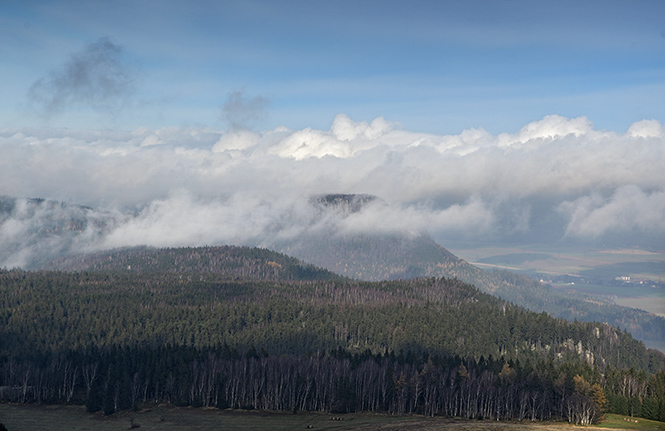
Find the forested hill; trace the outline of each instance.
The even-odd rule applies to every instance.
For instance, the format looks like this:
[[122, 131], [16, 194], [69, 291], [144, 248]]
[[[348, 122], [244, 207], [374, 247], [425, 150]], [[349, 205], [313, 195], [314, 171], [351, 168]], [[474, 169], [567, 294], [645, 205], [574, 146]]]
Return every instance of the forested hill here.
[[[455, 256], [425, 235], [410, 236], [402, 235], [365, 235], [349, 236], [336, 235], [313, 237], [304, 236], [285, 251], [310, 260], [329, 269], [323, 269], [290, 256], [265, 249], [234, 246], [170, 248], [161, 249], [145, 247], [126, 248], [81, 255], [70, 256], [53, 261], [44, 267], [49, 270], [142, 272], [207, 273], [225, 274], [230, 277], [248, 278], [260, 280], [329, 280], [340, 279], [342, 274], [358, 279], [381, 280], [427, 277], [453, 277], [476, 286], [481, 290], [538, 312], [543, 311], [568, 320], [603, 321], [627, 329], [639, 339], [665, 339], [665, 319], [643, 311], [617, 305], [580, 294], [563, 294], [526, 277], [507, 271], [496, 270], [489, 272], [478, 268]], [[326, 205], [351, 206], [356, 212], [363, 201], [348, 201], [328, 196]]]
[[[588, 295], [556, 292], [548, 286], [518, 274], [503, 270], [487, 271], [474, 266], [452, 254], [426, 234], [414, 235], [403, 233], [376, 233], [348, 234], [337, 232], [326, 232], [304, 235], [275, 245], [275, 249], [305, 261], [349, 277], [370, 281], [426, 277], [454, 277], [476, 286], [481, 290], [538, 312], [544, 312], [570, 320], [603, 321], [627, 329], [636, 337], [642, 340], [665, 341], [665, 319], [642, 310], [620, 306]], [[355, 211], [363, 201], [353, 200]], [[331, 199], [338, 206], [337, 200]]]
[[102, 271], [88, 272], [11, 271], [0, 271], [0, 401], [85, 403], [90, 412], [101, 410], [106, 414], [148, 403], [172, 403], [184, 405], [299, 410], [414, 412], [476, 418], [509, 419], [538, 419], [566, 418], [577, 423], [593, 422], [606, 402], [604, 391], [615, 398], [617, 412], [625, 406], [657, 406], [650, 414], [660, 415], [660, 386], [665, 380], [665, 358], [617, 328], [602, 323], [572, 322], [529, 311], [486, 294], [458, 280], [436, 278], [378, 282], [339, 280], [293, 282], [237, 279], [213, 272]]
[[330, 271], [308, 264], [286, 255], [265, 249], [235, 246], [218, 246], [214, 247], [157, 248], [142, 247], [126, 248], [81, 255], [75, 255], [55, 260], [44, 266], [44, 270], [79, 271], [102, 271], [139, 273], [152, 272], [181, 273], [211, 273], [246, 279], [267, 280], [301, 281], [312, 280], [337, 280], [343, 278]]
[[606, 324], [571, 322], [532, 312], [480, 292], [475, 287], [453, 279], [417, 279], [391, 282], [317, 281], [286, 282], [233, 279], [221, 274], [148, 272], [142, 273], [88, 272], [78, 273], [2, 271], [0, 275], [0, 355], [99, 346], [146, 344], [188, 345], [206, 347], [228, 344], [242, 350], [254, 346], [271, 353], [310, 353], [339, 348], [375, 352], [408, 350], [466, 357], [547, 358], [562, 360], [571, 358], [603, 366], [633, 366], [643, 369], [663, 367], [662, 358], [626, 333]]
[[[555, 309], [586, 320], [597, 310], [600, 321], [609, 319], [590, 303], [557, 296], [535, 282], [507, 272], [485, 272], [453, 256], [426, 236], [365, 234], [346, 236], [329, 231], [317, 236], [310, 232], [283, 246], [286, 253], [310, 262], [328, 259], [327, 267], [346, 276], [394, 279], [371, 282], [351, 280], [279, 253], [244, 247], [218, 247], [167, 249], [134, 248], [66, 258], [51, 265], [60, 271], [0, 270], [0, 401], [48, 403], [84, 403], [91, 412], [102, 410], [107, 414], [151, 403], [286, 410], [371, 411], [435, 414], [489, 419], [565, 419], [582, 425], [596, 420], [602, 410], [665, 420], [665, 355], [647, 348], [625, 331], [606, 323], [571, 321], [536, 313], [478, 290], [471, 282], [483, 290], [538, 309]], [[322, 207], [343, 213], [360, 211], [373, 198], [333, 195], [318, 200]], [[63, 231], [65, 217], [53, 215], [55, 234], [50, 228], [38, 235], [69, 235], [84, 227], [73, 224]], [[645, 321], [636, 319], [633, 326], [623, 323], [637, 315], [616, 313], [621, 328], [645, 329]], [[30, 201], [24, 208], [52, 209], [51, 205]], [[68, 246], [51, 254], [75, 250], [74, 236]]]
[[354, 236], [332, 235], [303, 235], [298, 240], [279, 247], [285, 254], [259, 248], [232, 246], [171, 248], [161, 249], [145, 247], [118, 249], [83, 255], [75, 255], [54, 260], [43, 267], [47, 270], [145, 272], [155, 271], [181, 273], [204, 272], [225, 274], [231, 277], [250, 278], [262, 280], [326, 280], [339, 279], [343, 276], [369, 281], [404, 279], [423, 277], [442, 277], [455, 278], [474, 285], [483, 291], [538, 312], [544, 311], [567, 320], [603, 321], [628, 330], [639, 340], [665, 340], [665, 319], [645, 311], [621, 306], [586, 295], [573, 293], [563, 294], [524, 276], [503, 270], [485, 271], [458, 258], [426, 235], [411, 236], [394, 234], [378, 235], [363, 234]]

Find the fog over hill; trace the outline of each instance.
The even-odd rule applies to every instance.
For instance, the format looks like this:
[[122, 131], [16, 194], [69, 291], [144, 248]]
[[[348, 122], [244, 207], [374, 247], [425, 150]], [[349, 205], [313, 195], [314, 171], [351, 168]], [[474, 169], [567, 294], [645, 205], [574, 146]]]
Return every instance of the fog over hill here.
[[68, 256], [50, 261], [42, 269], [49, 270], [76, 272], [84, 271], [115, 272], [134, 274], [174, 273], [187, 274], [218, 274], [231, 279], [297, 281], [335, 280], [342, 281], [347, 279], [329, 271], [302, 262], [297, 259], [265, 249], [233, 246], [215, 246], [217, 247], [179, 248], [165, 248], [135, 247]]
[[[665, 243], [665, 151], [663, 126], [655, 119], [636, 122], [625, 132], [597, 130], [586, 117], [569, 118], [553, 115], [525, 125], [521, 130], [493, 135], [482, 129], [467, 129], [456, 135], [435, 135], [408, 131], [380, 116], [371, 122], [355, 121], [341, 113], [335, 118], [329, 130], [277, 128], [261, 132], [239, 129], [175, 128], [108, 131], [53, 129], [0, 129], [0, 195], [24, 198], [40, 198], [89, 206], [104, 214], [113, 213], [118, 222], [105, 238], [105, 247], [147, 244], [157, 246], [204, 245], [210, 243], [259, 244], [268, 237], [297, 235], [302, 225], [309, 226], [316, 215], [307, 201], [310, 197], [332, 193], [366, 193], [381, 197], [387, 204], [375, 203], [343, 220], [344, 230], [425, 231], [441, 244], [460, 239], [484, 243], [511, 242], [633, 245], [661, 249]], [[1, 225], [3, 239], [14, 238], [17, 226]], [[25, 215], [20, 213], [13, 222], [24, 224]], [[18, 258], [10, 264], [24, 264]]]

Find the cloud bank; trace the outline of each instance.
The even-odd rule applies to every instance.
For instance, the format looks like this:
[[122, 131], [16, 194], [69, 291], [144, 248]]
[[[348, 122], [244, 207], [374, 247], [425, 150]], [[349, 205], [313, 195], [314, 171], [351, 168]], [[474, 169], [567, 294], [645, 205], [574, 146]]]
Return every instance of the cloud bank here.
[[[342, 113], [335, 118], [329, 130], [278, 128], [257, 133], [234, 127], [224, 131], [205, 128], [139, 129], [129, 132], [9, 129], [0, 130], [0, 195], [24, 198], [41, 198], [89, 206], [85, 216], [105, 220], [68, 235], [66, 244], [49, 247], [66, 251], [81, 248], [93, 249], [143, 244], [165, 246], [220, 244], [267, 245], [312, 229], [329, 229], [335, 232], [386, 231], [429, 232], [445, 246], [448, 240], [499, 241], [577, 241], [599, 243], [626, 241], [625, 245], [662, 246], [665, 242], [665, 137], [662, 124], [652, 120], [636, 122], [624, 133], [596, 130], [587, 118], [568, 118], [552, 115], [531, 123], [514, 133], [492, 135], [482, 129], [468, 129], [457, 135], [433, 135], [408, 131], [381, 117], [370, 122], [354, 121]], [[38, 236], [24, 237], [37, 229], [38, 217], [64, 217], [42, 206], [40, 212], [20, 210], [20, 205], [5, 209], [0, 217], [0, 235], [4, 249], [0, 266], [25, 265], [42, 245]], [[369, 193], [381, 198], [357, 213], [323, 214], [310, 203], [310, 197], [327, 193]], [[62, 241], [56, 236], [41, 236], [53, 242]]]

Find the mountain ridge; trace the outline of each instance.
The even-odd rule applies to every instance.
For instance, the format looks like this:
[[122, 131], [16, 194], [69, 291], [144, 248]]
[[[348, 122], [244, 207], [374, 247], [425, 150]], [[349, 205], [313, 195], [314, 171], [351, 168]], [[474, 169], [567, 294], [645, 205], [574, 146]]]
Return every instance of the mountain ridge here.
[[160, 248], [141, 246], [108, 250], [85, 254], [73, 255], [51, 261], [42, 267], [42, 270], [75, 271], [95, 271], [147, 273], [152, 272], [183, 273], [204, 273], [223, 274], [230, 277], [263, 280], [305, 281], [320, 280], [342, 280], [342, 276], [291, 257], [284, 254], [261, 248], [242, 246], [219, 246]]

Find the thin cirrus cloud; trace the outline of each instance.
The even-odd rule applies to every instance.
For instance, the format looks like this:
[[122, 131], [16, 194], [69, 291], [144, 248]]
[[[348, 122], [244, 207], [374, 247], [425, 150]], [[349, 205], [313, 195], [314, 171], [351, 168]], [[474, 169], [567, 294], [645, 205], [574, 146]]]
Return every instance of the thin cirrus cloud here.
[[[0, 150], [4, 157], [0, 171], [0, 195], [45, 198], [90, 206], [85, 215], [104, 222], [89, 223], [80, 235], [68, 235], [64, 244], [58, 236], [47, 236], [57, 250], [106, 248], [142, 244], [165, 246], [220, 244], [270, 245], [276, 241], [321, 228], [341, 233], [376, 231], [429, 232], [443, 244], [452, 238], [479, 241], [516, 240], [607, 241], [616, 236], [647, 245], [662, 244], [665, 220], [665, 137], [661, 123], [651, 120], [634, 123], [625, 134], [595, 129], [589, 119], [549, 116], [524, 126], [519, 132], [493, 135], [481, 129], [469, 129], [457, 135], [437, 135], [411, 132], [381, 117], [371, 122], [358, 122], [340, 113], [328, 130], [277, 128], [262, 132], [192, 128], [138, 129], [132, 132], [8, 129], [0, 130]], [[33, 234], [30, 248], [22, 247], [20, 239], [36, 229], [36, 217], [46, 217], [43, 211], [39, 214], [16, 210], [2, 216], [0, 234], [4, 250], [3, 261], [15, 264], [30, 262], [41, 239]], [[310, 198], [327, 193], [369, 193], [381, 198], [356, 213], [321, 217]]]

